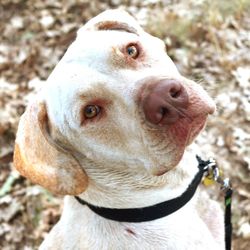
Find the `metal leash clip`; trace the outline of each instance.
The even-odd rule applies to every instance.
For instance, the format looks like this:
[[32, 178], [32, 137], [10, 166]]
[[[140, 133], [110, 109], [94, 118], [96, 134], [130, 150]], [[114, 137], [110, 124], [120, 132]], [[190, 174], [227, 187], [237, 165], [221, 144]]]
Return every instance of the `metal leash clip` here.
[[227, 178], [223, 179], [222, 176], [222, 171], [221, 171], [216, 163], [215, 159], [211, 158], [208, 161], [207, 168], [207, 172], [204, 179], [204, 184], [208, 186], [209, 185], [213, 184], [215, 182], [219, 183], [221, 185], [221, 189], [225, 192], [232, 189], [229, 178]]

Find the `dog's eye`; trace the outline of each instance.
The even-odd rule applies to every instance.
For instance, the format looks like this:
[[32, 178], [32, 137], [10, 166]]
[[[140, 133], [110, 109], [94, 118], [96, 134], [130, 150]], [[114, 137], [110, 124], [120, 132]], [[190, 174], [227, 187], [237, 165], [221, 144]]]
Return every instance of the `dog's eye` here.
[[84, 115], [86, 119], [90, 119], [96, 117], [100, 112], [101, 108], [99, 106], [95, 105], [87, 105], [84, 109]]
[[131, 45], [127, 46], [126, 51], [129, 56], [130, 57], [134, 59], [136, 59], [139, 55], [139, 51], [138, 46], [134, 44], [129, 44]]

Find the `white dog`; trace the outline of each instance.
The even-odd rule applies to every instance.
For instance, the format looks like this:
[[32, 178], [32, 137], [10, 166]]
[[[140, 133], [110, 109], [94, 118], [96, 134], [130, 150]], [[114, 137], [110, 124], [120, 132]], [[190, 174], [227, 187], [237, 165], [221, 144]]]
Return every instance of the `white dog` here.
[[[129, 222], [128, 213], [120, 219], [111, 218], [124, 209], [138, 212], [138, 208], [147, 208], [178, 197], [187, 189], [198, 170], [195, 155], [190, 157], [187, 148], [205, 125], [207, 115], [214, 113], [215, 105], [201, 86], [181, 76], [173, 63], [166, 53], [164, 43], [160, 40], [143, 31], [135, 19], [124, 11], [108, 10], [92, 19], [78, 31], [76, 38], [49, 78], [46, 85], [37, 97], [28, 107], [21, 119], [18, 130], [15, 149], [14, 163], [19, 172], [34, 182], [41, 185], [54, 193], [66, 195], [62, 217], [43, 242], [40, 249], [63, 250], [102, 249], [138, 249], [207, 250], [224, 249], [223, 218], [219, 206], [199, 192], [181, 208], [166, 216], [161, 216], [152, 208], [150, 216], [143, 219]], [[99, 207], [105, 208], [99, 214], [93, 210]], [[105, 217], [105, 211], [109, 211], [110, 218]]]

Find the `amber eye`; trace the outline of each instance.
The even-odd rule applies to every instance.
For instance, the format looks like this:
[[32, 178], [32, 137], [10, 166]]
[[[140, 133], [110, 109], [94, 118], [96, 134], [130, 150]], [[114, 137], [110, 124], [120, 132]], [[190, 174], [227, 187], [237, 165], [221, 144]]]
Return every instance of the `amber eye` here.
[[87, 105], [84, 109], [84, 116], [86, 119], [90, 119], [96, 117], [100, 112], [101, 108], [99, 106], [95, 105]]
[[135, 59], [139, 56], [139, 50], [137, 46], [135, 45], [129, 45], [126, 49], [127, 54], [132, 58]]

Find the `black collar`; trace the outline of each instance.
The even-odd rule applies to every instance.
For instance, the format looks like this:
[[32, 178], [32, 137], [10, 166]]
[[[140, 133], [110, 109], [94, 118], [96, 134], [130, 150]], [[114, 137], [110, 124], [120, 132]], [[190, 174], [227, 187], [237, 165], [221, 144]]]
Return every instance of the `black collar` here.
[[112, 208], [98, 207], [88, 203], [79, 197], [75, 196], [76, 200], [80, 203], [89, 207], [92, 211], [101, 216], [107, 219], [122, 222], [141, 222], [150, 221], [164, 217], [169, 215], [175, 212], [184, 206], [188, 202], [189, 202], [195, 193], [196, 190], [202, 179], [203, 175], [207, 170], [207, 166], [209, 163], [209, 161], [204, 161], [197, 157], [199, 164], [198, 166], [199, 170], [186, 190], [180, 196], [148, 207], [134, 208], [130, 208], [122, 209]]

